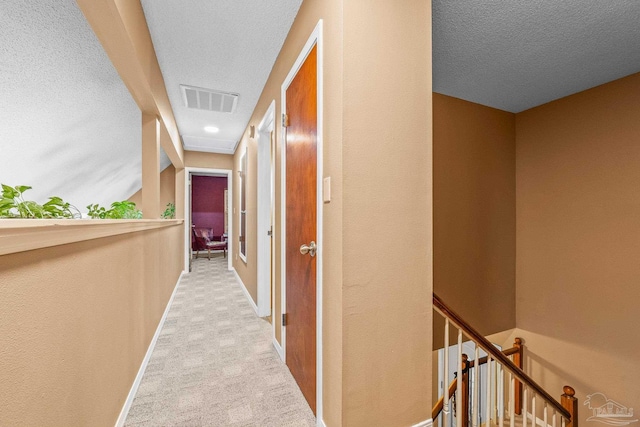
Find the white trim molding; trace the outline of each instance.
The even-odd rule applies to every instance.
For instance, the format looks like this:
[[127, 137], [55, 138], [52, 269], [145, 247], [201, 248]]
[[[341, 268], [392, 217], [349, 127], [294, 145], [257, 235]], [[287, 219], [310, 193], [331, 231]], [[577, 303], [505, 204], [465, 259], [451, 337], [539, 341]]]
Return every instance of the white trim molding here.
[[254, 310], [257, 316], [258, 314], [258, 308], [243, 282], [236, 270], [233, 268], [232, 270], [238, 283], [240, 286], [245, 296]]
[[282, 346], [279, 344], [275, 336], [274, 336], [272, 340], [273, 341], [273, 345], [281, 360], [284, 362], [284, 355]]
[[158, 338], [163, 327], [167, 316], [169, 312], [177, 290], [184, 274], [186, 273], [182, 272], [179, 277], [161, 318], [154, 335], [150, 343], [137, 374], [116, 422], [115, 427], [120, 427], [124, 426], [127, 416], [137, 392], [154, 349]]
[[275, 218], [275, 165], [274, 161], [275, 155], [273, 151], [272, 134], [275, 130], [275, 117], [276, 103], [273, 99], [264, 115], [257, 129], [257, 180], [258, 184], [257, 193], [257, 258], [256, 262], [257, 268], [257, 302], [260, 317], [265, 317], [272, 314], [271, 306], [275, 306], [272, 296], [276, 293], [273, 288], [275, 284], [275, 266], [273, 262], [275, 258], [275, 239], [273, 235], [274, 225], [271, 220]]
[[412, 426], [413, 427], [432, 427], [433, 425], [433, 421], [432, 419], [429, 419], [425, 420]]

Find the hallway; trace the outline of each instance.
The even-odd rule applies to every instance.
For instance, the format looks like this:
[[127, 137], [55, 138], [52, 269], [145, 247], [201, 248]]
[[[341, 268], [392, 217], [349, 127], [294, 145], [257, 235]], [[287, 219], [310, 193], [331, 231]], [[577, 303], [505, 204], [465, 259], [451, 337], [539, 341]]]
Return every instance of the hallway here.
[[232, 272], [226, 269], [227, 260], [217, 255], [210, 260], [205, 259], [194, 260], [192, 273], [183, 276], [126, 421], [125, 426], [283, 426], [298, 427], [315, 425], [315, 418], [287, 368], [278, 356], [272, 345], [271, 324], [257, 317]]

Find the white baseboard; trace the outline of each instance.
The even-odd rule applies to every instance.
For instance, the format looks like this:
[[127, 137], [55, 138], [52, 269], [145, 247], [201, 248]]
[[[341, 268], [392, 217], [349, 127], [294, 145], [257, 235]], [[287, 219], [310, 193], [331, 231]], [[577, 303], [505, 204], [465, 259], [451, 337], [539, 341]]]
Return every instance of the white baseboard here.
[[232, 270], [246, 297], [249, 302], [257, 315], [258, 315], [258, 308], [256, 304], [253, 300], [242, 280], [235, 269], [235, 268]]
[[185, 272], [183, 271], [180, 275], [169, 300], [152, 339], [150, 343], [144, 358], [127, 397], [124, 403], [123, 407], [115, 424], [115, 427], [120, 427], [124, 426], [127, 416], [137, 392], [147, 366], [156, 344], [158, 338], [164, 324], [180, 282]]
[[433, 423], [433, 421], [432, 419], [428, 419], [412, 426], [413, 427], [432, 427]]
[[275, 337], [275, 335], [272, 339], [273, 343], [273, 345], [281, 360], [284, 362], [284, 353], [282, 347]]
[[[433, 425], [433, 421], [432, 419], [428, 419], [412, 426], [413, 427], [432, 427]], [[320, 419], [318, 420], [317, 421], [317, 426], [320, 427], [327, 427], [327, 426], [324, 421], [325, 420]]]

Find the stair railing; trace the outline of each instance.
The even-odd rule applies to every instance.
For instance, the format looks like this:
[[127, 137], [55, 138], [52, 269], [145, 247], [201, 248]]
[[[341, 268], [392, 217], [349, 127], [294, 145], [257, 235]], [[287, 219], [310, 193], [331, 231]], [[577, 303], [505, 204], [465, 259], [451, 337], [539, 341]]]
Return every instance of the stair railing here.
[[[560, 403], [556, 400], [522, 370], [524, 348], [520, 338], [516, 338], [513, 347], [504, 351], [499, 350], [451, 309], [434, 293], [433, 298], [434, 309], [444, 317], [444, 366], [445, 380], [442, 384], [442, 396], [432, 409], [432, 419], [435, 421], [440, 414], [443, 418], [443, 426], [448, 427], [448, 418], [451, 414], [452, 399], [455, 398], [455, 411], [456, 427], [468, 427], [470, 419], [472, 427], [478, 427], [480, 409], [479, 404], [479, 370], [474, 368], [487, 364], [487, 379], [491, 378], [491, 370], [495, 368], [497, 380], [492, 391], [492, 381], [486, 381], [486, 414], [485, 427], [489, 427], [493, 418], [498, 427], [504, 427], [505, 414], [497, 408], [504, 408], [505, 384], [505, 374], [507, 379], [508, 395], [508, 411], [509, 427], [515, 427], [516, 415], [522, 415], [521, 427], [534, 427], [541, 421], [544, 427], [578, 427], [577, 416], [577, 402], [574, 389], [568, 386], [564, 387]], [[459, 368], [454, 379], [449, 384], [449, 352], [450, 330], [451, 326], [457, 329], [457, 364]], [[462, 353], [463, 334], [476, 344], [474, 360], [470, 361], [467, 355]], [[542, 419], [537, 421], [537, 404], [540, 400], [542, 404]], [[472, 401], [470, 403], [469, 376], [473, 369], [473, 390], [471, 392]], [[487, 357], [479, 357], [479, 348], [487, 352]], [[551, 412], [551, 425], [549, 421], [549, 409]], [[530, 423], [528, 419], [529, 413], [532, 419]], [[557, 425], [559, 417], [561, 426]], [[496, 396], [493, 400], [490, 396]]]

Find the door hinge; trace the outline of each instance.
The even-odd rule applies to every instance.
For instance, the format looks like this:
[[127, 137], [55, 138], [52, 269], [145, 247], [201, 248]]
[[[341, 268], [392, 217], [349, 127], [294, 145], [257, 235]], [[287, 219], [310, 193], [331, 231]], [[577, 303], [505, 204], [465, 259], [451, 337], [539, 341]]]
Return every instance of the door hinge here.
[[282, 116], [282, 126], [284, 127], [288, 127], [289, 125], [289, 118], [287, 114], [283, 113]]
[[267, 235], [271, 237], [273, 236], [273, 232], [271, 227], [267, 232]]
[[287, 315], [288, 314], [284, 313], [282, 315], [282, 326], [287, 326]]

